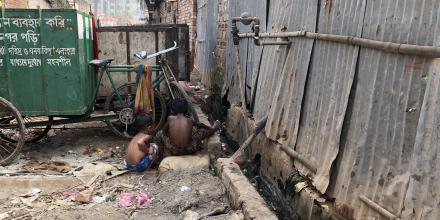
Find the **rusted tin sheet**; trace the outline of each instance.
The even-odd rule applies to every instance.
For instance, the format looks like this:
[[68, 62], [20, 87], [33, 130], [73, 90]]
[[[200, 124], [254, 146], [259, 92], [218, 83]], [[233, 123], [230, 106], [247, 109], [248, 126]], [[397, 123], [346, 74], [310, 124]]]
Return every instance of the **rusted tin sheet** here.
[[[359, 58], [358, 71], [352, 96], [353, 102], [349, 105], [341, 141], [341, 150], [335, 170], [333, 186], [329, 189], [329, 194], [336, 198], [336, 204], [344, 209], [347, 216], [359, 219], [384, 218], [358, 198], [364, 196], [392, 214], [403, 219], [439, 219], [438, 174], [438, 137], [438, 113], [434, 112], [438, 109], [438, 71], [433, 70], [431, 64], [433, 60], [386, 53], [375, 50], [361, 48]], [[403, 1], [368, 1], [364, 23], [363, 38], [421, 45], [433, 45], [439, 42], [439, 27], [440, 2], [435, 0], [405, 0]]]
[[[256, 94], [254, 106], [254, 118], [258, 121], [267, 115], [274, 97], [275, 97], [275, 89], [280, 81], [281, 76], [287, 57], [289, 50], [289, 45], [278, 45], [276, 46], [265, 46], [263, 49], [262, 57], [259, 74]], [[268, 32], [294, 31], [294, 22], [293, 18], [295, 15], [291, 13], [294, 9], [294, 1], [288, 0], [271, 0], [270, 5], [268, 23]]]
[[[266, 70], [265, 76], [267, 76], [266, 80], [278, 80], [278, 82], [272, 89], [275, 91], [273, 99], [271, 97], [267, 102], [271, 107], [269, 113], [268, 122], [266, 126], [266, 135], [273, 140], [294, 147], [295, 145], [300, 117], [301, 107], [306, 81], [308, 71], [313, 48], [314, 40], [302, 38], [290, 38], [291, 44], [288, 48], [287, 57], [284, 66], [280, 72], [271, 72], [270, 68]], [[292, 23], [288, 26], [293, 30], [302, 30], [316, 32], [316, 23], [318, 8], [318, 0], [293, 0], [291, 10], [285, 12], [292, 15], [291, 19]]]
[[440, 188], [440, 176], [437, 171], [440, 170], [440, 163], [438, 158], [440, 146], [440, 67], [440, 63], [438, 60], [431, 69], [431, 73], [424, 99], [424, 100], [418, 125], [413, 154], [411, 158], [411, 175], [403, 203], [402, 219], [440, 219], [440, 195], [437, 193]]
[[197, 3], [198, 8], [197, 15], [197, 32], [195, 60], [195, 67], [201, 75], [201, 79], [204, 84], [210, 87], [211, 83], [211, 74], [215, 74], [214, 72], [215, 60], [215, 56], [214, 52], [216, 45], [218, 25], [218, 0], [198, 0]]
[[[238, 82], [238, 78], [236, 72], [236, 50], [232, 41], [232, 35], [230, 34], [232, 17], [240, 17], [244, 12], [248, 12], [251, 16], [255, 16], [259, 17], [261, 21], [260, 26], [260, 32], [266, 32], [266, 18], [267, 0], [228, 0], [228, 21], [227, 44], [226, 69], [225, 86], [224, 90], [229, 89], [228, 100], [233, 103], [238, 103], [242, 100], [239, 99], [240, 96]], [[253, 101], [253, 97], [255, 93], [256, 85], [263, 47], [255, 45], [253, 39], [245, 38], [240, 39], [239, 51], [242, 74], [242, 79], [244, 80], [246, 100], [247, 104], [251, 104]], [[253, 31], [253, 25], [248, 25], [248, 26], [238, 23], [238, 27], [241, 33], [248, 33]]]
[[[330, 181], [330, 171], [333, 163], [339, 151], [339, 141], [347, 105], [352, 84], [355, 73], [359, 47], [343, 44], [321, 41], [316, 41], [314, 48], [305, 93], [302, 110], [301, 121], [299, 127], [298, 138], [295, 149], [299, 154], [305, 157], [317, 166], [317, 174], [311, 171], [298, 161], [294, 164], [303, 174], [312, 176], [314, 185], [321, 193], [325, 192]], [[366, 0], [350, 1], [331, 1], [321, 8], [319, 16], [318, 29], [318, 33], [355, 36], [360, 37], [362, 32], [362, 24], [364, 17]], [[295, 137], [291, 137], [288, 141], [289, 145], [295, 145]], [[280, 131], [284, 131], [286, 126], [282, 126]], [[289, 124], [294, 123], [289, 120]]]

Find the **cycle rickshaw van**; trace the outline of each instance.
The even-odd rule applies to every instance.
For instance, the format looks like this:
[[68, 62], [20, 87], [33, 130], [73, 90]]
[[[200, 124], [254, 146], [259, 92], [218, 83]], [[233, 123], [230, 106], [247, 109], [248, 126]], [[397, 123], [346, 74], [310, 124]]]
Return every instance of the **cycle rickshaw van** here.
[[[61, 116], [72, 117], [88, 115], [92, 112], [95, 98], [94, 92], [97, 87], [95, 69], [87, 64], [94, 58], [93, 49], [93, 43], [92, 16], [72, 9], [2, 9], [0, 21], [0, 126], [0, 152], [0, 163], [12, 159], [12, 153], [23, 141], [41, 138], [53, 116]], [[31, 132], [20, 132], [26, 129], [22, 126], [30, 121], [36, 122], [35, 129], [38, 134]], [[13, 109], [19, 112], [14, 114]], [[8, 134], [16, 132], [16, 135]]]

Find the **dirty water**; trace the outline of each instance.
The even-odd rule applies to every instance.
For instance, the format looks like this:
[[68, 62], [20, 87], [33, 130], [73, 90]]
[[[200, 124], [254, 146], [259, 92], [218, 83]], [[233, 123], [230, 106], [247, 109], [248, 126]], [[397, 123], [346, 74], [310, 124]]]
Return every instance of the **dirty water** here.
[[[116, 137], [102, 123], [86, 123], [67, 128], [59, 127], [40, 143], [26, 145], [22, 153], [12, 165], [5, 167], [0, 167], [0, 185], [7, 186], [2, 188], [0, 195], [0, 219], [142, 219], [179, 219], [194, 213], [200, 215], [215, 212], [214, 216], [207, 217], [202, 219], [243, 219], [243, 214], [239, 211], [231, 210], [225, 188], [212, 169], [179, 171], [169, 171], [161, 175], [156, 170], [152, 170], [141, 173], [126, 173], [122, 170], [123, 150], [127, 140]], [[121, 208], [120, 201], [122, 193], [133, 193], [147, 196], [142, 206], [137, 207], [134, 197], [130, 207]], [[46, 161], [61, 161], [67, 163], [69, 167], [62, 163], [50, 163]], [[47, 171], [42, 168], [53, 167]], [[220, 150], [216, 154], [224, 154]], [[62, 168], [56, 167], [61, 164]], [[26, 170], [22, 169], [28, 165]]]
[[[299, 219], [294, 212], [288, 204], [288, 202], [283, 200], [281, 194], [278, 189], [263, 178], [262, 177], [260, 169], [261, 163], [260, 158], [257, 157], [252, 160], [247, 160], [245, 163], [240, 165], [242, 171], [261, 196], [263, 197], [267, 204], [270, 210], [274, 212], [280, 220], [286, 220]], [[240, 147], [238, 143], [230, 138], [224, 130], [220, 136], [221, 141], [227, 146], [225, 150], [226, 154], [231, 155]]]

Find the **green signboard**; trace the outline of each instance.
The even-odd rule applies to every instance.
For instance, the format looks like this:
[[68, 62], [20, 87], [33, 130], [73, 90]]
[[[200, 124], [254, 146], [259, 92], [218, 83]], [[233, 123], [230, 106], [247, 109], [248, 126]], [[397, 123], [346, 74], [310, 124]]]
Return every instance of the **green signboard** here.
[[88, 65], [88, 61], [93, 59], [93, 39], [91, 17], [87, 15], [79, 13], [74, 10], [39, 10], [7, 9], [2, 11], [2, 15], [0, 19], [0, 96], [5, 98], [12, 102], [23, 115], [81, 115], [90, 111], [90, 104], [93, 100], [93, 90], [97, 84], [93, 70]]

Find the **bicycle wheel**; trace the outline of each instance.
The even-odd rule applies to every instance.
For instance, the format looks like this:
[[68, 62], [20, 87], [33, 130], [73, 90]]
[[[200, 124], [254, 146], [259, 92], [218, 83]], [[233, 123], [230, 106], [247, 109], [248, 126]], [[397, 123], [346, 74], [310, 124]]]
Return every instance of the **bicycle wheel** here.
[[[130, 124], [126, 127], [125, 123], [122, 123], [119, 116], [125, 113], [129, 117], [133, 117], [134, 111], [134, 105], [136, 93], [136, 83], [127, 83], [117, 88], [118, 93], [120, 94], [123, 101], [122, 100], [123, 104], [118, 100], [115, 90], [107, 97], [105, 102], [104, 109], [105, 113], [112, 111], [119, 117], [112, 120], [106, 120], [105, 122], [114, 133], [119, 136], [126, 138], [130, 138], [134, 136], [136, 132]], [[166, 118], [166, 104], [164, 99], [162, 95], [159, 91], [154, 90], [155, 108], [155, 131], [160, 130], [163, 126], [165, 122]]]
[[12, 162], [21, 150], [24, 144], [25, 140], [25, 126], [24, 121], [17, 109], [8, 101], [5, 99], [0, 97], [0, 153], [0, 165], [6, 165]]
[[194, 123], [199, 123], [199, 119], [197, 113], [194, 108], [193, 104], [190, 98], [182, 86], [177, 83], [179, 82], [171, 81], [170, 84], [171, 90], [172, 90], [175, 97], [175, 98], [179, 98], [184, 99], [188, 102], [188, 112], [192, 118]]
[[[21, 117], [23, 118], [25, 125], [25, 136], [24, 134], [25, 139], [25, 143], [37, 142], [38, 141], [45, 137], [50, 130], [51, 129], [51, 125], [31, 127], [26, 127], [26, 124], [30, 123], [39, 122], [46, 122], [46, 121], [50, 123], [53, 119], [53, 117], [41, 116], [43, 117], [30, 117], [25, 116]], [[1, 132], [0, 133], [0, 137], [4, 138], [6, 140], [13, 142], [17, 142], [17, 140], [13, 137], [9, 137]]]

